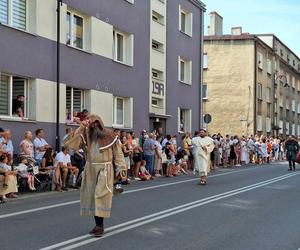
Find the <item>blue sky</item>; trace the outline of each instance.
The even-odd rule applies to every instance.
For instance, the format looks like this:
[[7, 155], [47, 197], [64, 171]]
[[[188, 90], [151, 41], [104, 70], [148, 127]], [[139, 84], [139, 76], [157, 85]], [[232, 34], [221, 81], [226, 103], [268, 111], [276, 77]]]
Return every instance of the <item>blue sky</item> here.
[[243, 32], [247, 32], [255, 34], [264, 33], [273, 33], [292, 50], [300, 57], [300, 0], [202, 0], [206, 5], [207, 10], [205, 16], [205, 35], [207, 32], [207, 27], [209, 24], [209, 13], [212, 11], [217, 11], [223, 18], [223, 30], [224, 34], [229, 34], [231, 27], [238, 26], [243, 26]]

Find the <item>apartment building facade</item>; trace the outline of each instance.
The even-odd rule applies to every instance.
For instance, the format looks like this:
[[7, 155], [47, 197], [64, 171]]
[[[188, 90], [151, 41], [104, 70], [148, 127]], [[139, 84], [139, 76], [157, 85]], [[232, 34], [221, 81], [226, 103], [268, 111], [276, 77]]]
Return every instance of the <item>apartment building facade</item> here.
[[[300, 97], [299, 93], [300, 81], [300, 62], [298, 57], [274, 35], [254, 35], [247, 33], [243, 33], [241, 27], [232, 28], [230, 35], [223, 35], [221, 27], [213, 27], [222, 25], [222, 17], [214, 12], [211, 15], [211, 22], [209, 35], [204, 38], [204, 63], [203, 102], [204, 113], [208, 113], [212, 115], [212, 123], [207, 125], [210, 131], [214, 133], [218, 133], [235, 135], [244, 135], [259, 134], [279, 136], [296, 135], [300, 135], [300, 103]], [[219, 30], [219, 34], [215, 33]]]
[[[75, 0], [63, 0], [60, 17], [61, 57], [60, 55], [61, 75], [59, 112], [61, 136], [64, 132], [64, 128], [71, 125], [76, 112], [86, 109], [101, 116], [107, 127], [136, 131], [161, 127], [170, 133], [177, 133], [181, 131], [190, 131], [200, 128], [201, 74], [198, 68], [202, 68], [201, 49], [204, 5], [198, 0], [148, 0], [91, 0], [87, 1]], [[44, 128], [47, 132], [47, 140], [54, 145], [55, 135], [56, 109], [56, 0], [43, 1], [37, 0], [0, 0], [0, 72], [1, 76], [0, 93], [0, 127], [12, 128], [16, 141], [21, 139], [24, 131]], [[24, 120], [17, 116], [14, 112], [13, 104], [18, 95], [25, 95]]]

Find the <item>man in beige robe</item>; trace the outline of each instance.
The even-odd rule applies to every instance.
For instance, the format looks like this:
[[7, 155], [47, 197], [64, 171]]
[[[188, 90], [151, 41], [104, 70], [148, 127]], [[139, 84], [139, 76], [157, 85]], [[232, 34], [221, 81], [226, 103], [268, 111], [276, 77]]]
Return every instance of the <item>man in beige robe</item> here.
[[83, 177], [80, 192], [80, 207], [82, 216], [94, 216], [96, 225], [90, 233], [96, 237], [100, 237], [104, 234], [103, 222], [103, 218], [109, 218], [111, 212], [113, 191], [114, 189], [114, 180], [122, 177], [126, 176], [126, 166], [120, 143], [118, 139], [114, 134], [112, 130], [104, 128], [101, 118], [95, 115], [89, 115], [86, 120], [82, 121], [80, 127], [75, 132], [74, 136], [66, 139], [63, 145], [73, 150], [84, 149], [86, 153], [87, 161], [83, 174]]
[[200, 184], [202, 185], [206, 185], [207, 174], [209, 173], [210, 167], [210, 153], [213, 151], [214, 147], [214, 143], [211, 137], [206, 136], [206, 131], [202, 128], [199, 133], [195, 135], [196, 136], [192, 139], [192, 143], [194, 148], [193, 152], [194, 156], [194, 173], [198, 173], [200, 177]]

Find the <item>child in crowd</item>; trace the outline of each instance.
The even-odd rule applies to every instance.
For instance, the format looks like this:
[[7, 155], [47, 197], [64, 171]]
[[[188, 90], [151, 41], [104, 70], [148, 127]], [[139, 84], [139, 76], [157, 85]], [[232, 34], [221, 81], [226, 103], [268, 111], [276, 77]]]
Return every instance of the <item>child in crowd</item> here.
[[34, 176], [30, 173], [28, 172], [28, 168], [27, 163], [28, 165], [28, 161], [24, 156], [21, 160], [21, 163], [17, 166], [18, 176], [21, 176], [19, 177], [27, 179], [28, 186], [31, 191], [35, 191], [36, 189], [34, 185]]
[[8, 176], [12, 174], [13, 174], [15, 173], [11, 171], [11, 168], [8, 164], [7, 166], [8, 160], [9, 162], [8, 155], [6, 154], [4, 154], [0, 156], [0, 167], [4, 172], [3, 171], [4, 178], [4, 182], [3, 186], [4, 188], [8, 186], [7, 181], [8, 183]]
[[153, 178], [148, 171], [147, 172], [145, 165], [146, 167], [146, 162], [144, 159], [141, 163], [140, 171], [139, 176], [139, 178], [143, 181], [147, 181], [153, 179]]

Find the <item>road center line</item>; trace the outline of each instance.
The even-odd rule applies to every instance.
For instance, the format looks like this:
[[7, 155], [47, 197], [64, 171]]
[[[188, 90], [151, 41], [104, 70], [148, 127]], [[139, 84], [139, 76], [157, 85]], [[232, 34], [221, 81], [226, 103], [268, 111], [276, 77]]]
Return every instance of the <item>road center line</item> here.
[[101, 238], [93, 238], [89, 235], [85, 235], [78, 237], [59, 243], [40, 249], [41, 250], [50, 250], [58, 248], [87, 238], [88, 239], [61, 249], [67, 250], [76, 248], [83, 245], [89, 244], [93, 242], [128, 230], [150, 223], [154, 221], [168, 217], [191, 209], [197, 207], [216, 201], [255, 189], [289, 178], [294, 176], [300, 174], [300, 173], [291, 173], [274, 178], [254, 184], [237, 189], [236, 189], [223, 193], [205, 198], [165, 210], [149, 215], [116, 225], [106, 229], [106, 234]]
[[[22, 211], [4, 214], [0, 215], [0, 219], [2, 219], [6, 218], [20, 215], [25, 214], [51, 209], [60, 207], [65, 206], [76, 204], [80, 202], [80, 200], [75, 200], [73, 201], [60, 203], [58, 204], [50, 205]], [[196, 178], [193, 178], [191, 179], [163, 184], [152, 186], [136, 189], [126, 191], [121, 195], [132, 193], [139, 192], [147, 190], [155, 189], [163, 187], [175, 185], [195, 181], [200, 179]], [[220, 176], [243, 172], [255, 169], [257, 168], [249, 168], [247, 169], [232, 171], [225, 173], [215, 174], [208, 177], [210, 178], [214, 178]]]

